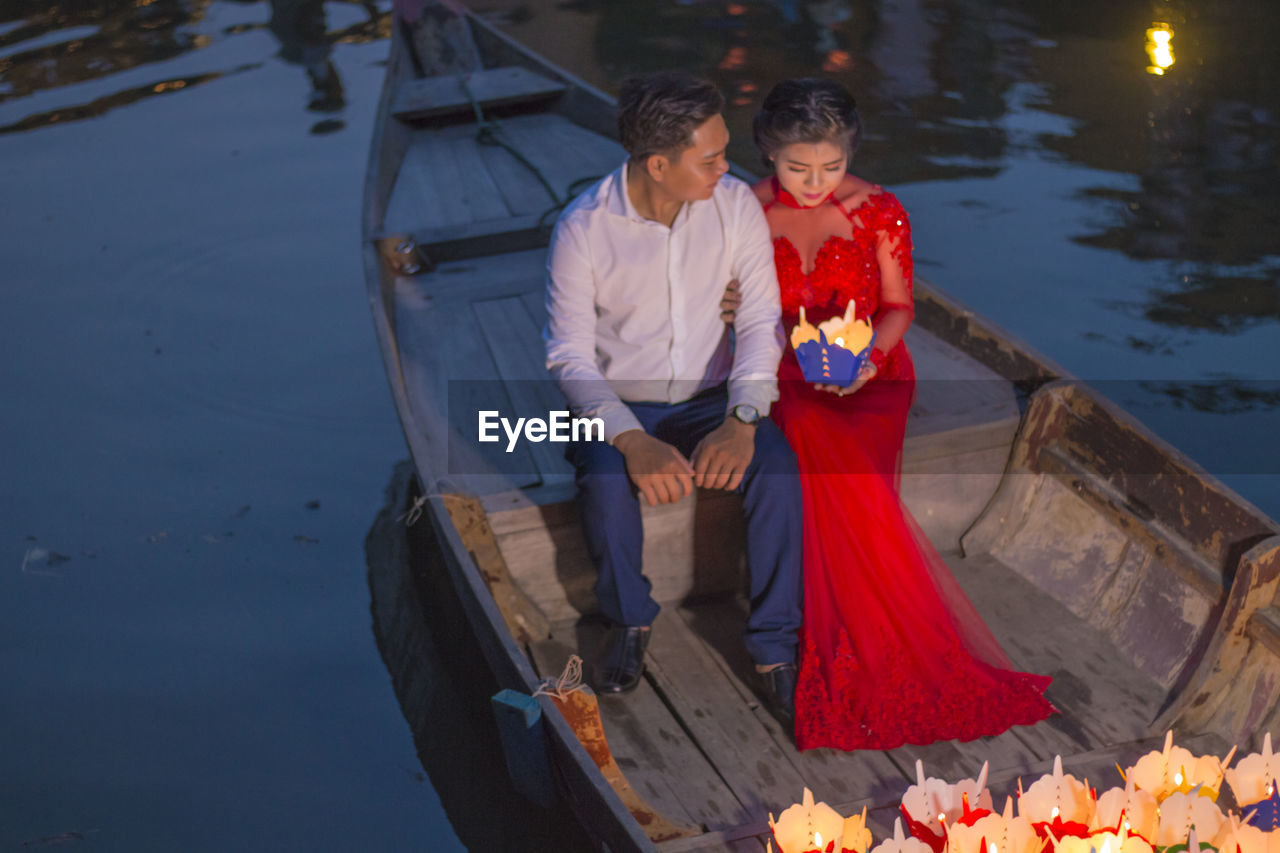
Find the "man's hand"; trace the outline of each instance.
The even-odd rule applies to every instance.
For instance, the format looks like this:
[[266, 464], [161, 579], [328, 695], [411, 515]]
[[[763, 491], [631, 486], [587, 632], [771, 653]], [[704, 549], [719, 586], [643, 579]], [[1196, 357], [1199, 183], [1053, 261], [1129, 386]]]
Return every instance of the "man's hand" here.
[[628, 475], [639, 490], [646, 503], [651, 506], [677, 502], [694, 491], [693, 467], [675, 447], [660, 440], [639, 429], [632, 429], [619, 434], [614, 439], [613, 446], [623, 454]]
[[742, 298], [738, 279], [733, 279], [728, 284], [720, 302], [721, 318], [727, 324], [732, 325], [735, 319], [737, 311], [741, 304]]
[[704, 437], [693, 452], [694, 482], [700, 487], [735, 490], [741, 482], [754, 453], [755, 426], [743, 423], [735, 418], [729, 416], [722, 425]]

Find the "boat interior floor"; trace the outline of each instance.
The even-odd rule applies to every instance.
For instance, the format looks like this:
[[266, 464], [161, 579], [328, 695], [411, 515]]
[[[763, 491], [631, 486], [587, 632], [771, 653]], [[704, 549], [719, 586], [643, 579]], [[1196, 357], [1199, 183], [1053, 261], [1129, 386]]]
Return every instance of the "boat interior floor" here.
[[[599, 697], [605, 732], [615, 758], [636, 791], [669, 820], [704, 829], [703, 835], [664, 843], [661, 850], [762, 850], [769, 831], [764, 817], [799, 801], [803, 787], [847, 816], [865, 806], [875, 839], [891, 837], [900, 797], [915, 779], [915, 759], [922, 759], [926, 773], [952, 782], [977, 776], [984, 761], [990, 761], [990, 785], [998, 809], [1016, 789], [1017, 778], [1050, 772], [1055, 755], [1063, 756], [1064, 770], [1100, 789], [1122, 784], [1118, 770], [1161, 743], [1149, 729], [1167, 692], [1124, 659], [1101, 633], [1016, 572], [985, 555], [969, 559], [953, 556], [947, 562], [1018, 669], [1053, 676], [1047, 695], [1062, 712], [1036, 725], [1015, 727], [1004, 734], [971, 742], [946, 742], [881, 751], [796, 750], [790, 734], [765, 710], [751, 688], [754, 672], [741, 641], [747, 604], [739, 597], [665, 606], [654, 626], [644, 681], [631, 695]], [[531, 644], [532, 657], [542, 676], [558, 676], [571, 652], [593, 661], [605, 628], [591, 618], [554, 622], [550, 637]], [[1187, 748], [1223, 755], [1229, 746], [1211, 734], [1179, 739]]]

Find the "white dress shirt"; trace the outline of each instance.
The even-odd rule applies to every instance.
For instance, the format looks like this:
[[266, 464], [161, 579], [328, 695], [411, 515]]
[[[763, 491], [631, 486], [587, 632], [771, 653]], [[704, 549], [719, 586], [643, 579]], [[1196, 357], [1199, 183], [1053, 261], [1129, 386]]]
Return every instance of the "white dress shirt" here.
[[[783, 345], [779, 295], [771, 241], [761, 206], [746, 183], [727, 175], [721, 178], [710, 199], [684, 203], [671, 226], [640, 216], [628, 196], [625, 164], [575, 199], [558, 219], [548, 259], [546, 348], [548, 369], [577, 416], [602, 418], [607, 442], [626, 430], [642, 428], [625, 402], [681, 402], [728, 379], [729, 410], [740, 404], [752, 405], [763, 417], [777, 396], [776, 373]], [[733, 347], [718, 307], [728, 281], [739, 280], [742, 300], [734, 321], [736, 343]]]

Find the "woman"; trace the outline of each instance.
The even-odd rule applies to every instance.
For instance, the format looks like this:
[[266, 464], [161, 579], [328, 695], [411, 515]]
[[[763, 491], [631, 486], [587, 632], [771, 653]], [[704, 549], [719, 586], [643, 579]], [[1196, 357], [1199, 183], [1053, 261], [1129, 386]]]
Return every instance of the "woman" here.
[[907, 416], [915, 391], [914, 367], [902, 338], [913, 317], [911, 238], [907, 215], [894, 195], [846, 171], [861, 134], [853, 96], [831, 80], [805, 79], [782, 82], [769, 93], [754, 123], [755, 141], [773, 175], [756, 186], [774, 241], [784, 323], [789, 335], [803, 306], [809, 324], [842, 314], [853, 299], [858, 319], [871, 319], [876, 336], [870, 359], [849, 387], [807, 384], [790, 346], [779, 368], [780, 398], [771, 413], [798, 455], [805, 503], [804, 542], [805, 616], [796, 699], [796, 741], [798, 748], [883, 749], [947, 739], [967, 740], [1042, 720], [1056, 710], [1042, 695], [1050, 678], [1016, 672], [937, 554], [899, 501], [897, 481]]

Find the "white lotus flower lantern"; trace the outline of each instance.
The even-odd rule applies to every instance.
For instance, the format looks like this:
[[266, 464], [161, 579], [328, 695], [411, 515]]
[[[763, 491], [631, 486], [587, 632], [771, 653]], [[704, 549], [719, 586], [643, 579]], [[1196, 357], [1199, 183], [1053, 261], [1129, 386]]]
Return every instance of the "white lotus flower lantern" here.
[[1153, 847], [1141, 837], [1128, 833], [1122, 826], [1118, 832], [1101, 832], [1082, 837], [1065, 837], [1059, 840], [1051, 834], [1050, 837], [1055, 853], [1154, 853]]
[[1214, 801], [1193, 791], [1185, 793], [1177, 792], [1168, 796], [1160, 805], [1158, 827], [1153, 840], [1156, 846], [1165, 847], [1185, 843], [1193, 827], [1204, 837], [1213, 838], [1228, 820]]
[[1086, 784], [1081, 782], [1071, 775], [1063, 773], [1061, 755], [1054, 759], [1053, 772], [1040, 778], [1023, 792], [1019, 781], [1018, 812], [1034, 823], [1072, 822], [1089, 825], [1093, 816], [1094, 806], [1093, 798]]
[[896, 818], [893, 837], [885, 840], [871, 849], [870, 853], [933, 853], [933, 848], [926, 842], [918, 838], [905, 836], [901, 818]]
[[[1211, 784], [1214, 798], [1221, 783], [1222, 763], [1211, 757], [1209, 762], [1201, 764], [1201, 760], [1186, 749], [1173, 744], [1173, 733], [1169, 731], [1166, 736], [1162, 750], [1150, 752], [1140, 758], [1124, 775], [1125, 780], [1133, 779], [1137, 788], [1150, 792], [1159, 802], [1176, 791], [1187, 792], [1199, 784]], [[1198, 778], [1201, 773], [1208, 777], [1205, 781]]]
[[811, 789], [804, 788], [802, 803], [793, 805], [782, 812], [776, 822], [770, 813], [769, 825], [781, 853], [804, 853], [815, 850], [824, 851], [828, 848], [838, 851], [845, 819], [825, 802], [815, 803]]
[[1097, 797], [1091, 829], [1098, 831], [1123, 829], [1149, 840], [1155, 839], [1159, 818], [1159, 806], [1155, 797], [1147, 791], [1138, 789], [1130, 777], [1123, 788], [1112, 788]]
[[1269, 799], [1276, 794], [1277, 778], [1280, 778], [1280, 755], [1273, 753], [1270, 732], [1264, 736], [1262, 752], [1250, 754], [1239, 760], [1234, 768], [1225, 770], [1225, 778], [1231, 788], [1236, 801], [1242, 807]]
[[969, 808], [991, 810], [992, 799], [986, 784], [989, 771], [989, 763], [984, 763], [977, 778], [964, 779], [954, 784], [950, 784], [941, 779], [925, 776], [922, 761], [917, 758], [916, 765], [917, 782], [903, 794], [901, 805], [908, 812], [910, 821], [923, 824], [936, 833], [945, 833], [945, 827], [955, 822], [964, 815], [966, 798]]
[[[1212, 845], [1224, 853], [1276, 853], [1280, 848], [1280, 833], [1268, 833], [1242, 822], [1239, 816], [1231, 814], [1214, 837]], [[1269, 836], [1276, 836], [1275, 841]]]
[[948, 826], [947, 853], [1038, 853], [1043, 843], [1028, 818], [1015, 816], [1013, 798], [1007, 798], [1003, 812], [989, 814], [978, 819], [969, 825], [959, 821]]

